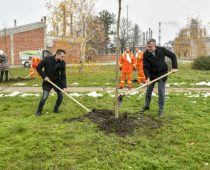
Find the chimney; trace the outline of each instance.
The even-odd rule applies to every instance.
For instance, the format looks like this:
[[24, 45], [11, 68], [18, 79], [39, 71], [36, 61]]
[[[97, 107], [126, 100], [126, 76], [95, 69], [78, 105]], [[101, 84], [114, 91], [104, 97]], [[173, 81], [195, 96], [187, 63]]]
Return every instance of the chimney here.
[[14, 27], [18, 26], [17, 25], [17, 22], [15, 18], [14, 23]]
[[42, 19], [41, 17], [41, 21], [42, 21], [46, 22], [46, 18], [47, 19], [45, 15]]

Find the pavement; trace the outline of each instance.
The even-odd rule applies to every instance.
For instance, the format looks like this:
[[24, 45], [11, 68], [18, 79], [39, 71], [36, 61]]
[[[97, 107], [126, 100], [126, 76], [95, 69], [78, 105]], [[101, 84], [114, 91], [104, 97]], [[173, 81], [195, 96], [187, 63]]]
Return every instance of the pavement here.
[[[68, 87], [67, 90], [67, 92], [71, 93], [76, 92], [78, 93], [89, 92], [95, 91], [100, 92], [114, 92], [115, 90], [115, 88], [111, 87]], [[42, 88], [40, 87], [16, 87], [13, 86], [9, 87], [0, 87], [0, 92], [3, 93], [10, 93], [16, 91], [27, 93], [31, 92], [32, 93], [38, 93], [42, 92]], [[209, 92], [210, 94], [210, 87], [202, 88], [180, 88], [170, 87], [166, 87], [166, 92]], [[125, 89], [119, 89], [119, 93], [124, 92], [128, 92], [134, 89], [135, 88], [133, 88], [129, 90], [128, 88], [123, 88]], [[146, 87], [143, 88], [138, 90], [141, 92], [145, 92], [146, 88]], [[157, 92], [157, 88], [156, 89], [155, 87], [154, 92]]]

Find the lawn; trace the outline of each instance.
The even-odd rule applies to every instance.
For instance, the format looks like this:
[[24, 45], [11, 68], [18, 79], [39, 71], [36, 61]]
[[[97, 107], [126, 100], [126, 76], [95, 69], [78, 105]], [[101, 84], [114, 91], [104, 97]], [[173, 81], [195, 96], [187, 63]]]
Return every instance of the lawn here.
[[[115, 83], [115, 66], [111, 65], [101, 66], [95, 65], [89, 66], [91, 65], [86, 65], [84, 68], [84, 72], [83, 74], [79, 74], [78, 70], [80, 70], [78, 66], [67, 67], [67, 82], [69, 87], [73, 86], [74, 87], [80, 86], [81, 87], [114, 87]], [[210, 82], [210, 71], [204, 71], [192, 70], [190, 64], [179, 64], [179, 70], [176, 74], [170, 75], [169, 81], [167, 82], [170, 86], [175, 87], [200, 87], [197, 85], [195, 85], [195, 83], [204, 82], [202, 81], [209, 82]], [[25, 77], [29, 74], [29, 69], [23, 68], [13, 68], [15, 69], [11, 69], [10, 76], [10, 78]], [[19, 82], [21, 84], [13, 83], [9, 83], [9, 85], [18, 86], [20, 85], [23, 86], [41, 86], [41, 78], [37, 76], [36, 79], [32, 80], [28, 80]], [[137, 72], [133, 72], [133, 80], [138, 78], [137, 77]], [[139, 85], [136, 83], [134, 83], [134, 87], [136, 87]], [[8, 84], [3, 83], [3, 86], [7, 86]]]
[[[210, 103], [210, 98], [201, 93], [196, 94], [180, 93], [169, 93], [166, 98], [165, 116], [160, 120], [156, 119], [157, 105], [157, 97], [153, 97], [151, 109], [145, 116], [153, 120], [162, 122], [161, 128], [154, 128], [144, 127], [135, 129], [134, 133], [123, 137], [119, 136], [116, 133], [106, 134], [98, 129], [97, 125], [92, 122], [88, 119], [81, 121], [65, 122], [64, 119], [75, 118], [86, 114], [85, 111], [67, 98], [65, 98], [61, 108], [61, 114], [52, 114], [52, 107], [55, 101], [55, 96], [51, 96], [46, 103], [44, 110], [44, 114], [40, 117], [35, 117], [34, 114], [40, 97], [33, 96], [29, 97], [23, 97], [19, 96], [11, 97], [6, 97], [1, 94], [0, 101], [1, 105], [0, 110], [0, 169], [9, 170], [23, 169], [27, 170], [32, 169], [41, 169], [92, 170], [96, 169], [105, 170], [115, 170], [163, 169], [187, 169], [191, 170], [210, 169], [210, 128], [209, 124], [210, 120], [210, 111], [208, 103]], [[113, 99], [109, 93], [103, 93], [103, 97], [94, 98], [84, 95], [76, 98], [86, 106], [91, 109], [95, 108], [100, 109], [113, 109]], [[136, 94], [124, 99], [119, 111], [124, 112], [129, 112], [131, 116], [142, 119], [137, 112], [143, 104], [144, 98], [144, 94]]]

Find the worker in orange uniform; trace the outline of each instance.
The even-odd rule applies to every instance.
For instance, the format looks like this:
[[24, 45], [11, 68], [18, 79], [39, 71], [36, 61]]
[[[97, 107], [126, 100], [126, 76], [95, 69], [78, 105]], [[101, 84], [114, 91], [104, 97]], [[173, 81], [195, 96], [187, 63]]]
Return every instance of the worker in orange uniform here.
[[31, 62], [30, 75], [33, 80], [35, 77], [35, 73], [37, 65], [39, 64], [41, 60], [40, 57], [32, 57]]
[[130, 48], [128, 47], [127, 47], [125, 52], [121, 55], [120, 60], [119, 66], [121, 71], [121, 75], [120, 88], [123, 88], [124, 87], [124, 83], [125, 81], [126, 75], [128, 76], [127, 80], [128, 86], [128, 88], [131, 88], [132, 86], [132, 74], [134, 69], [135, 71], [136, 63], [135, 56], [133, 54]]
[[138, 48], [136, 48], [136, 55], [137, 63], [138, 77], [138, 83], [145, 83], [146, 81], [143, 68], [143, 52]]

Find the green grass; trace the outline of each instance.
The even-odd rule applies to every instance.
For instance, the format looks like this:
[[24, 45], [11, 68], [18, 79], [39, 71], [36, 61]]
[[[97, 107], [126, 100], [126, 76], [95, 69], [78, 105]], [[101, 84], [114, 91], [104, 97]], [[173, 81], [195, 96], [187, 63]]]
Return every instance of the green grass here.
[[[13, 170], [19, 169], [23, 170], [36, 169], [60, 169], [64, 170], [79, 169], [90, 170], [95, 169], [106, 170], [111, 169], [122, 170], [157, 169], [190, 169], [210, 169], [210, 165], [204, 165], [210, 162], [210, 123], [209, 106], [210, 98], [204, 98], [202, 95], [198, 98], [194, 97], [190, 98], [181, 93], [171, 93], [166, 97], [165, 117], [163, 117], [163, 126], [159, 129], [140, 128], [135, 130], [134, 134], [124, 137], [120, 137], [115, 134], [106, 135], [98, 129], [96, 125], [88, 120], [81, 122], [76, 121], [69, 123], [62, 121], [66, 118], [72, 118], [84, 115], [85, 111], [67, 98], [64, 99], [61, 108], [61, 114], [53, 114], [52, 110], [56, 97], [50, 96], [45, 106], [43, 115], [37, 118], [33, 115], [36, 109], [40, 97], [0, 97], [0, 149], [0, 169]], [[89, 108], [106, 109], [113, 109], [113, 100], [107, 92], [103, 97], [97, 98], [93, 98], [86, 96], [76, 98]], [[125, 98], [120, 109], [121, 112], [127, 111], [132, 115], [140, 109], [144, 101], [144, 97], [142, 94]], [[157, 97], [153, 97], [151, 108], [147, 115], [155, 119], [157, 110]]]
[[[100, 66], [94, 65], [92, 66], [85, 66], [84, 68], [84, 72], [83, 74], [79, 74], [78, 69], [79, 71], [79, 66], [68, 67], [67, 70], [67, 83], [69, 87], [73, 86], [78, 87], [76, 86], [85, 87], [114, 87], [115, 85], [115, 66], [111, 65], [105, 66]], [[204, 71], [192, 70], [190, 64], [180, 64], [179, 67], [179, 71], [175, 74], [169, 76], [168, 83], [172, 85], [170, 86], [177, 87], [194, 87], [194, 85], [190, 85], [196, 83], [203, 81], [210, 81], [210, 71]], [[15, 69], [11, 69], [11, 72], [10, 77], [26, 77], [29, 73], [29, 69], [23, 68], [13, 68]], [[26, 84], [23, 86], [31, 86], [36, 85], [41, 86], [42, 81], [40, 77], [37, 77], [36, 79], [28, 81], [24, 81], [22, 82]], [[134, 72], [133, 77], [133, 79], [137, 79], [137, 72]], [[184, 83], [186, 84], [177, 85], [172, 83]], [[137, 87], [138, 85], [137, 83], [133, 83], [134, 87]], [[78, 82], [78, 85], [73, 84]], [[10, 83], [10, 85], [14, 84], [16, 83]], [[6, 86], [8, 85], [7, 83]]]

